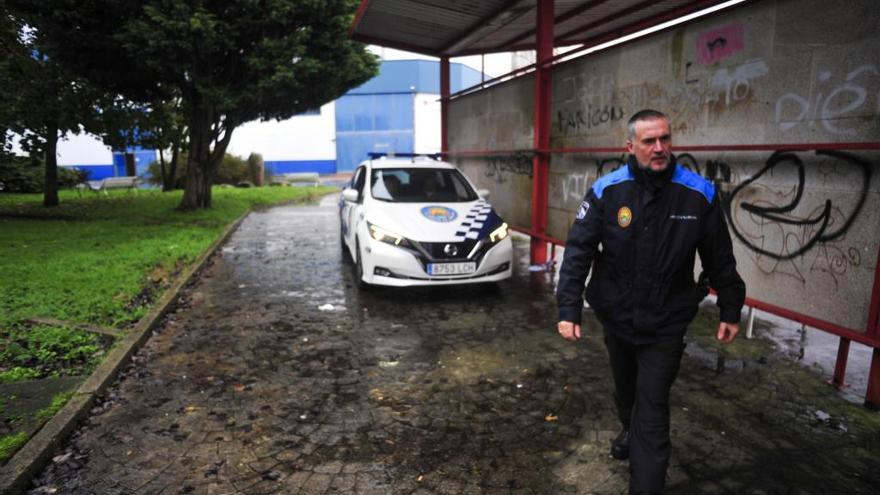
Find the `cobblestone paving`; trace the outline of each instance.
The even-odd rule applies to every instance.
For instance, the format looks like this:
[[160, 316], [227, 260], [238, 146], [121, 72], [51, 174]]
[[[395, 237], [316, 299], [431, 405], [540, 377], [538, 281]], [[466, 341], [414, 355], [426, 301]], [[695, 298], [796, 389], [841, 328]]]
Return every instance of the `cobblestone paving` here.
[[[333, 197], [318, 206], [277, 208], [251, 215], [213, 261], [80, 430], [37, 479], [31, 493], [124, 494], [282, 494], [427, 494], [626, 493], [627, 465], [609, 458], [607, 446], [617, 431], [605, 354], [597, 331], [590, 333], [581, 345], [566, 344], [554, 333], [555, 307], [546, 275], [529, 275], [523, 259], [513, 280], [493, 286], [359, 292], [340, 253]], [[751, 360], [720, 362], [710, 348], [701, 356], [687, 357], [674, 392], [673, 441], [675, 450], [669, 478], [670, 493], [876, 493], [880, 474], [878, 416], [838, 400], [816, 375], [768, 355]], [[822, 400], [838, 406], [823, 406], [832, 418], [814, 414]]]

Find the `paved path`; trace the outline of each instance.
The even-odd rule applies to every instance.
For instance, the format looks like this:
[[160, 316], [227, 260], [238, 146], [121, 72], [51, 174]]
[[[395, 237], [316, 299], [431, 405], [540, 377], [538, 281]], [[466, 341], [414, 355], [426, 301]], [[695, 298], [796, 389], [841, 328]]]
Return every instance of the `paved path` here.
[[[350, 267], [341, 262], [333, 197], [318, 206], [277, 208], [251, 215], [186, 295], [103, 402], [37, 481], [32, 493], [145, 494], [207, 493], [284, 494], [486, 493], [491, 494], [626, 493], [628, 466], [607, 456], [609, 441], [616, 433], [606, 355], [595, 331], [580, 345], [567, 344], [554, 333], [555, 309], [550, 287], [543, 276], [525, 271], [525, 243], [516, 248], [523, 257], [514, 279], [497, 286], [360, 292], [353, 286]], [[673, 429], [674, 455], [669, 478], [670, 493], [873, 493], [880, 484], [880, 421], [876, 415], [839, 400], [818, 376], [773, 355], [766, 343], [748, 342], [745, 357], [733, 359], [699, 340], [709, 326], [697, 326], [674, 395]]]

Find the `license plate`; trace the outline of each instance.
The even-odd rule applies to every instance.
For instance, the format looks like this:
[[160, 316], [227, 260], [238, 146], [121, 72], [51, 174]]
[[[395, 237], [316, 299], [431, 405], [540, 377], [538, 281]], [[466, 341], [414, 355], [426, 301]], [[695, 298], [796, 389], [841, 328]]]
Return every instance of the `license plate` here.
[[461, 275], [473, 273], [476, 269], [476, 262], [460, 262], [458, 263], [429, 263], [427, 267], [429, 275], [441, 276], [450, 275]]

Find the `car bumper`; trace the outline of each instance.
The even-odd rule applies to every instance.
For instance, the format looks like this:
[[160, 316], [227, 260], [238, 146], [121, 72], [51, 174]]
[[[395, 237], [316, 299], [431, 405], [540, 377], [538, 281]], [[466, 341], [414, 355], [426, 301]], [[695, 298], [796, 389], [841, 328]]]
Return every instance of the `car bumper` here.
[[[466, 275], [437, 277], [428, 275], [420, 261], [412, 253], [386, 243], [369, 239], [362, 254], [362, 259], [364, 274], [364, 283], [397, 287], [447, 285], [492, 282], [500, 281], [512, 277], [512, 241], [507, 237], [487, 251], [480, 261], [475, 272]], [[374, 273], [377, 267], [390, 271], [393, 276], [384, 276]]]

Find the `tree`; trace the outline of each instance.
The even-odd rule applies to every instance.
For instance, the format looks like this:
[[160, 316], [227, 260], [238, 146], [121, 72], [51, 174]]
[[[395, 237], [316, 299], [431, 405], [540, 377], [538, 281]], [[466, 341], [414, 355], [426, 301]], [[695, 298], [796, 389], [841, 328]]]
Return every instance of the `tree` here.
[[[22, 149], [35, 157], [42, 156], [45, 165], [44, 192], [43, 206], [55, 206], [59, 205], [58, 190], [57, 141], [68, 133], [80, 133], [83, 124], [90, 122], [95, 110], [95, 103], [102, 95], [84, 80], [75, 76], [52, 58], [48, 57], [44, 52], [45, 33], [32, 28], [4, 7], [0, 8], [0, 88], [7, 97], [1, 115], [4, 130], [19, 134]], [[4, 132], [4, 148], [7, 144], [7, 132]]]
[[50, 54], [79, 75], [135, 101], [155, 101], [157, 96], [179, 94], [189, 133], [185, 192], [180, 207], [186, 209], [210, 207], [212, 178], [236, 127], [251, 120], [286, 119], [336, 98], [376, 74], [377, 60], [360, 44], [348, 40], [348, 28], [358, 1], [352, 0], [230, 0], [222, 2], [199, 0], [97, 0], [89, 2], [74, 0], [6, 0], [31, 24], [50, 35]]

